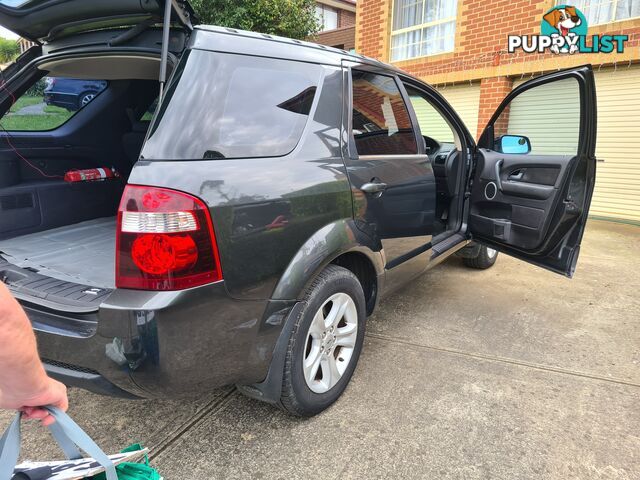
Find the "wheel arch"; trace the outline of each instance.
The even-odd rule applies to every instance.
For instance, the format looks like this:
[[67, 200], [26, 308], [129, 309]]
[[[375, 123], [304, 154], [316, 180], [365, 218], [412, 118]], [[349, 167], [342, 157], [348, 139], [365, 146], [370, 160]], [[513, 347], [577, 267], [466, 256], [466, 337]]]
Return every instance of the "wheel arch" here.
[[351, 271], [359, 280], [363, 288], [367, 305], [367, 314], [372, 313], [380, 290], [384, 272], [384, 265], [381, 250], [381, 246], [357, 228], [353, 220], [349, 218], [340, 220], [327, 225], [319, 230], [304, 243], [287, 267], [275, 288], [272, 296], [272, 300], [299, 300], [303, 298], [305, 293], [312, 282], [323, 269], [330, 264], [336, 264]]

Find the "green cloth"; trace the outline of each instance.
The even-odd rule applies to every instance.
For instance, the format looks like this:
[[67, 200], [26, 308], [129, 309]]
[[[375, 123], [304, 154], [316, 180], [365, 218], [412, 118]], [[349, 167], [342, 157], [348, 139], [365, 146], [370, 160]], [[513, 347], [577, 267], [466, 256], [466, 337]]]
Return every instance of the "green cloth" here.
[[[118, 476], [118, 480], [161, 480], [162, 478], [158, 472], [149, 465], [148, 457], [145, 455], [144, 463], [132, 463], [128, 462], [122, 463], [116, 466], [116, 471]], [[143, 448], [140, 444], [134, 444], [120, 451], [123, 453], [140, 450]], [[93, 477], [93, 480], [106, 480], [106, 476], [104, 472]]]

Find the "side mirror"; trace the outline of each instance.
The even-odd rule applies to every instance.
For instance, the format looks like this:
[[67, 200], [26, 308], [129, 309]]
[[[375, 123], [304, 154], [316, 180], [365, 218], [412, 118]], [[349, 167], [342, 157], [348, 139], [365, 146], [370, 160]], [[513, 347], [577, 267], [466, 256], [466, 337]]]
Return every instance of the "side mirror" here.
[[531, 144], [528, 137], [516, 135], [502, 135], [497, 141], [497, 148], [500, 153], [511, 154], [528, 154], [531, 150]]

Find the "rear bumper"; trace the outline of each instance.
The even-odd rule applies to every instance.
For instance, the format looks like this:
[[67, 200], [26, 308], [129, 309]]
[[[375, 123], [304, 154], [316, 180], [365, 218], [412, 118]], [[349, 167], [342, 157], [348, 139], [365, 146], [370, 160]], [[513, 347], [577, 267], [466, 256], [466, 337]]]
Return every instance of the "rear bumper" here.
[[82, 388], [98, 394], [129, 399], [134, 399], [139, 397], [123, 390], [107, 380], [97, 372], [86, 368], [69, 365], [59, 362], [43, 359], [45, 370], [49, 376], [69, 386]]
[[66, 322], [59, 312], [49, 312], [27, 302], [23, 303], [36, 332], [40, 353], [49, 372], [64, 383], [111, 395], [160, 398], [202, 394], [214, 388], [234, 383], [249, 384], [262, 381], [266, 376], [278, 336], [294, 301], [248, 301], [229, 298], [223, 282], [178, 292], [149, 292], [129, 290], [115, 290], [93, 317], [71, 318]]

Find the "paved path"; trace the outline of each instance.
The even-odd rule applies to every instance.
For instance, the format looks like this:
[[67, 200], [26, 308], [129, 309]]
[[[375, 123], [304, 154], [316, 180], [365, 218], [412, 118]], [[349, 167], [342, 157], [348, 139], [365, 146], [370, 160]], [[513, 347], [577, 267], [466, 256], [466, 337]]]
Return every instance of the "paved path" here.
[[44, 109], [47, 105], [43, 102], [38, 104], [26, 106], [15, 112], [11, 115], [45, 115]]
[[[73, 389], [71, 414], [107, 449], [114, 451], [139, 439], [153, 448], [152, 461], [168, 480], [247, 478], [281, 479], [434, 478], [477, 479], [640, 479], [640, 304], [638, 275], [640, 228], [590, 220], [575, 278], [571, 281], [504, 256], [488, 271], [467, 270], [456, 257], [441, 265], [390, 298], [369, 321], [365, 349], [350, 388], [335, 406], [313, 419], [300, 420], [246, 398], [230, 387], [191, 401], [127, 401], [107, 399]], [[53, 458], [58, 452], [36, 423], [26, 427], [26, 457]], [[0, 412], [0, 426], [8, 422], [10, 414]]]

